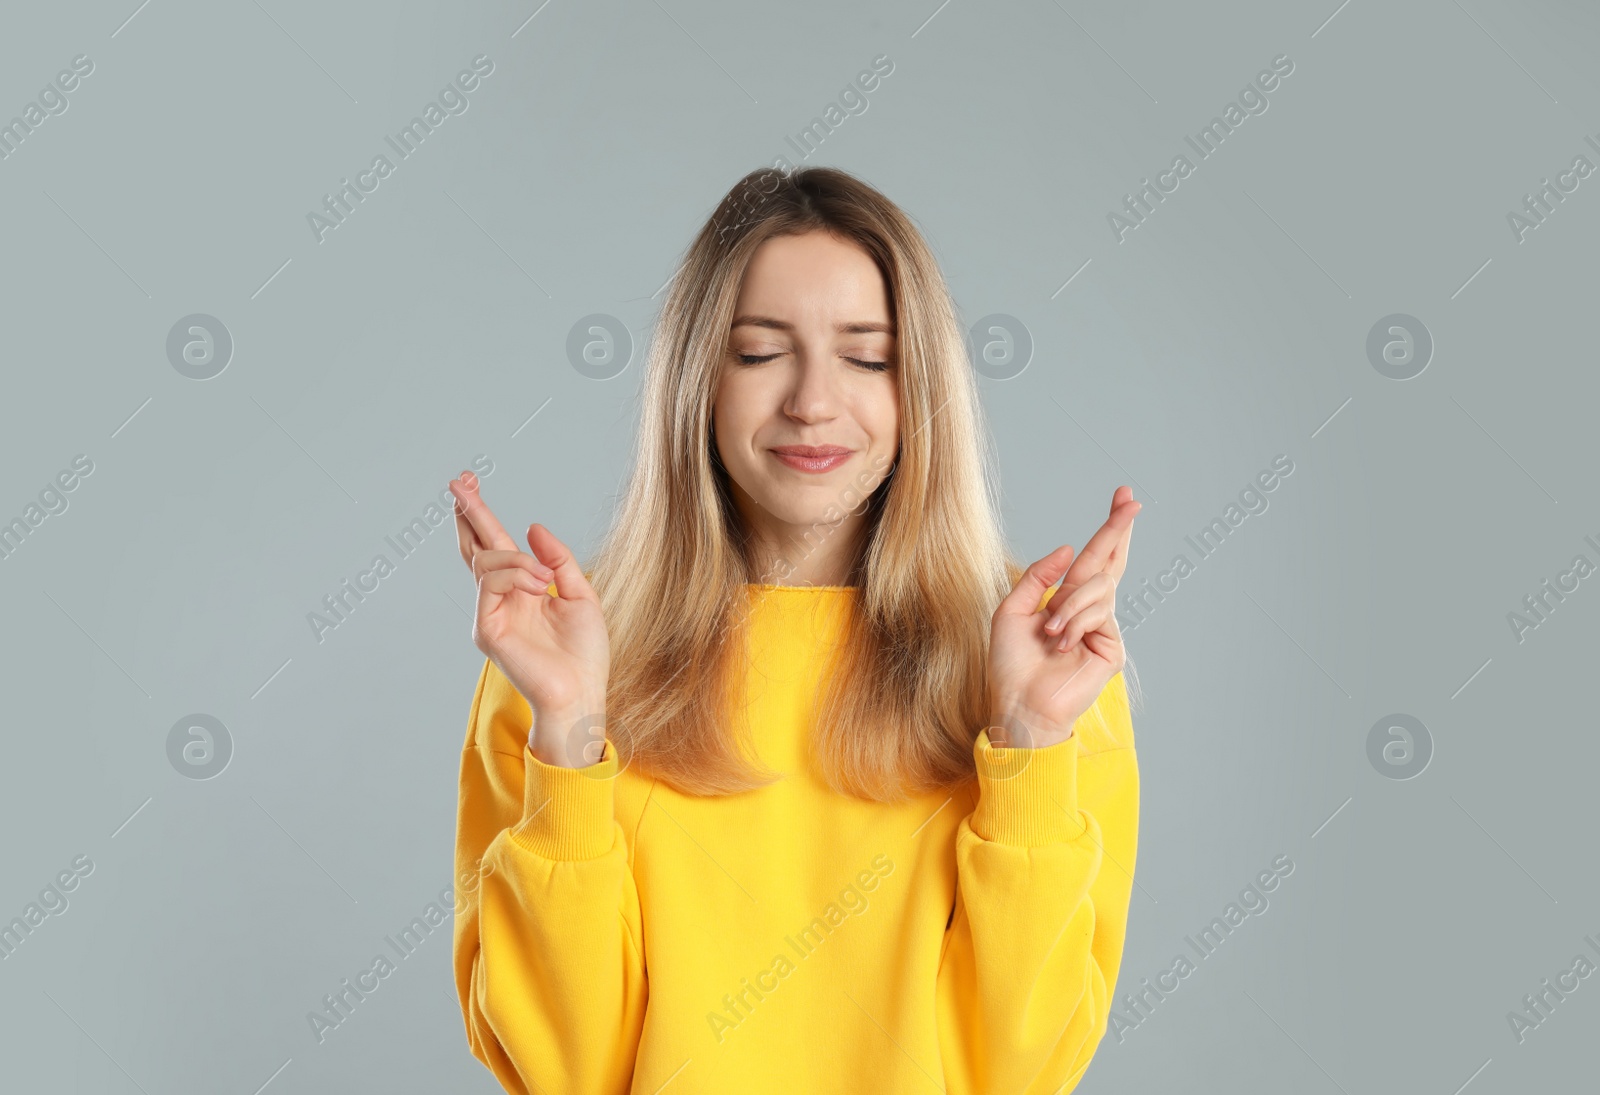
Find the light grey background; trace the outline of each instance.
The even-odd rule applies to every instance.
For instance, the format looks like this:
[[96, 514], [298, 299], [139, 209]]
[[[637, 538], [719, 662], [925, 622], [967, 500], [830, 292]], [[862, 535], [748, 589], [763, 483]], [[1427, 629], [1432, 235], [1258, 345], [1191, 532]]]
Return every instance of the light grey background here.
[[[1143, 783], [1141, 845], [1119, 996], [1158, 974], [1280, 854], [1294, 873], [1121, 1042], [1107, 1036], [1080, 1091], [1509, 1093], [1592, 1088], [1600, 979], [1587, 980], [1519, 1043], [1506, 1016], [1600, 939], [1600, 888], [1592, 870], [1597, 577], [1589, 577], [1519, 642], [1506, 617], [1581, 554], [1599, 564], [1593, 312], [1600, 176], [1584, 182], [1520, 243], [1506, 217], [1600, 135], [1600, 12], [1574, 0], [1265, 3], [615, 3], [365, 4], [118, 2], [8, 6], [0, 35], [0, 121], [18, 112], [79, 53], [95, 72], [0, 167], [5, 383], [0, 428], [0, 518], [9, 523], [80, 453], [95, 469], [0, 567], [5, 743], [0, 779], [0, 921], [16, 916], [79, 854], [94, 862], [70, 902], [0, 965], [1, 1087], [32, 1092], [493, 1092], [498, 1085], [468, 1051], [440, 932], [319, 1044], [305, 1018], [451, 882], [457, 764], [480, 655], [470, 640], [471, 586], [447, 523], [403, 562], [387, 545], [479, 453], [495, 462], [484, 492], [510, 525], [540, 520], [586, 554], [610, 519], [634, 427], [642, 348], [682, 248], [736, 178], [775, 159], [881, 53], [895, 70], [809, 158], [858, 173], [905, 207], [929, 235], [967, 322], [992, 313], [1016, 317], [1036, 346], [1021, 376], [981, 383], [1001, 451], [1011, 543], [1025, 560], [1092, 534], [1122, 482], [1143, 500], [1124, 592], [1188, 555], [1196, 569], [1127, 638], [1147, 700], [1135, 714]], [[496, 64], [475, 95], [319, 244], [305, 218], [480, 53]], [[220, 318], [236, 344], [226, 371], [206, 382], [180, 376], [164, 351], [173, 324], [194, 312]], [[637, 341], [630, 367], [598, 383], [568, 362], [568, 331], [591, 312], [617, 316]], [[1436, 341], [1425, 372], [1392, 381], [1367, 359], [1368, 331], [1392, 312], [1417, 317]], [[234, 745], [222, 775], [194, 781], [168, 761], [167, 732], [192, 712], [221, 719]], [[1420, 776], [1396, 781], [1367, 759], [1368, 731], [1400, 712], [1425, 724], [1434, 753]], [[1208, 159], [1184, 144], [1283, 54], [1295, 71]], [[1295, 469], [1208, 559], [1186, 544], [1282, 453]], [[320, 643], [306, 616], [381, 551], [397, 569]], [[1196, 170], [1119, 244], [1106, 215], [1186, 150]]]

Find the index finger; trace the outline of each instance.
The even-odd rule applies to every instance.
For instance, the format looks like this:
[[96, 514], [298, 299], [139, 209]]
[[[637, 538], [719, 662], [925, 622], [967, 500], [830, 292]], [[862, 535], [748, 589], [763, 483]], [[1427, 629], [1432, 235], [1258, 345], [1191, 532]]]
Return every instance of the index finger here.
[[1142, 503], [1133, 501], [1131, 488], [1123, 484], [1114, 493], [1111, 510], [1107, 520], [1084, 547], [1063, 578], [1063, 585], [1080, 585], [1094, 575], [1104, 572], [1115, 580], [1120, 578], [1125, 570], [1133, 520], [1142, 507]]
[[478, 479], [474, 476], [469, 487], [465, 479], [450, 481], [449, 488], [457, 500], [459, 509], [458, 520], [464, 517], [479, 541], [485, 548], [493, 550], [520, 550], [519, 545], [509, 535], [481, 497]]

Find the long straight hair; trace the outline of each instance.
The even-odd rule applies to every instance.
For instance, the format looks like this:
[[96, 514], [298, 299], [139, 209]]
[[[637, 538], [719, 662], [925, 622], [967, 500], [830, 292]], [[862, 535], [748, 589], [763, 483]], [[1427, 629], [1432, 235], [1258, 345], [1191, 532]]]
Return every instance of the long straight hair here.
[[614, 521], [587, 569], [604, 611], [612, 646], [605, 726], [623, 761], [688, 795], [723, 795], [758, 788], [780, 777], [756, 762], [745, 717], [746, 621], [752, 593], [745, 585], [782, 579], [787, 563], [759, 574], [711, 436], [712, 408], [742, 281], [753, 252], [767, 239], [821, 230], [858, 245], [874, 260], [884, 280], [897, 336], [899, 455], [881, 477], [819, 518], [819, 537], [850, 511], [867, 515], [849, 583], [857, 586], [834, 671], [817, 698], [812, 751], [820, 776], [838, 793], [887, 802], [974, 778], [973, 742], [987, 721], [985, 675], [991, 616], [1024, 571], [1008, 551], [999, 520], [995, 457], [955, 307], [930, 249], [910, 219], [878, 190], [837, 168], [807, 167], [789, 173], [758, 169], [736, 182], [692, 241], [663, 305], [649, 348], [632, 470]]

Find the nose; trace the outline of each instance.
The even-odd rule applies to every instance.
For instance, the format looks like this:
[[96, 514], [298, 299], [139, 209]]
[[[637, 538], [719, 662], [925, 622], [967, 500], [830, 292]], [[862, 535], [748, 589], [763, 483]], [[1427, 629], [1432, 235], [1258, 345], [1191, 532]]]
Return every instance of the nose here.
[[830, 355], [814, 351], [801, 346], [795, 349], [791, 391], [785, 405], [785, 411], [793, 417], [806, 421], [826, 420], [836, 415], [839, 402], [838, 383], [838, 372]]

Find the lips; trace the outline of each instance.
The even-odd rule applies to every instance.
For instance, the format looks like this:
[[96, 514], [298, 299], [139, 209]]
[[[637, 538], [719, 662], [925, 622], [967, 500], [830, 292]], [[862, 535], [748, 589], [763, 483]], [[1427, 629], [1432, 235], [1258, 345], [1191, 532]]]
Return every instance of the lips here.
[[789, 467], [806, 472], [825, 472], [845, 462], [852, 453], [850, 449], [834, 445], [788, 445], [776, 447], [770, 450], [779, 460]]

